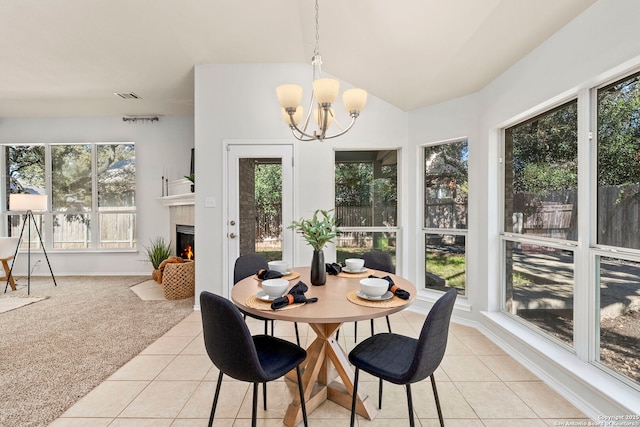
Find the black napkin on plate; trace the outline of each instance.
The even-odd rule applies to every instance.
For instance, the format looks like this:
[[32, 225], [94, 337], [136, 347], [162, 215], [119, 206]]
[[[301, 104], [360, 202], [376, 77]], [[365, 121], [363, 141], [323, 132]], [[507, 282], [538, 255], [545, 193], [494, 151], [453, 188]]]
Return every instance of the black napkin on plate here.
[[326, 274], [327, 273], [331, 275], [337, 275], [341, 272], [343, 267], [341, 264], [337, 263], [326, 263], [325, 266], [326, 270]]
[[300, 281], [291, 288], [287, 294], [282, 297], [275, 299], [271, 304], [271, 308], [274, 310], [285, 307], [285, 306], [296, 303], [311, 303], [316, 302], [319, 298], [307, 298], [304, 294], [308, 289], [307, 285]]
[[264, 269], [260, 269], [257, 273], [257, 277], [262, 280], [273, 279], [279, 278], [283, 277], [282, 273], [278, 272], [279, 271]]
[[[400, 288], [396, 285], [395, 284], [390, 276], [385, 276], [381, 278], [384, 279], [389, 283], [389, 287], [388, 290], [390, 291], [399, 298], [402, 299], [406, 300], [410, 298], [410, 293], [407, 291]], [[377, 276], [373, 275], [368, 276], [371, 278], [377, 278]]]

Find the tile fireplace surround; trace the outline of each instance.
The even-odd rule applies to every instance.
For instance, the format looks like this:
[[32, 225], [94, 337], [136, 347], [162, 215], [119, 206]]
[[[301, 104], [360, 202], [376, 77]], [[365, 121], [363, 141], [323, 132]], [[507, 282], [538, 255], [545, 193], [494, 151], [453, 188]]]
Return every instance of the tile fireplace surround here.
[[[159, 198], [163, 206], [168, 207], [170, 214], [169, 235], [173, 245], [175, 245], [176, 235], [176, 225], [195, 225], [194, 216], [195, 218], [195, 193], [190, 193], [191, 182], [186, 179], [182, 179], [169, 183], [168, 189], [169, 195]], [[176, 248], [172, 247], [174, 255]]]

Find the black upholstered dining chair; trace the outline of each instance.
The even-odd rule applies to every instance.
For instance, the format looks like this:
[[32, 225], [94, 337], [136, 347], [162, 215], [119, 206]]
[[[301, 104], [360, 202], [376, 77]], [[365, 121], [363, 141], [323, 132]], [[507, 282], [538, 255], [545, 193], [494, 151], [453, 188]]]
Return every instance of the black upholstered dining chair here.
[[[242, 255], [236, 259], [234, 266], [234, 285], [240, 281], [257, 273], [261, 269], [268, 269], [268, 262], [259, 254], [252, 253], [248, 254]], [[271, 322], [271, 336], [274, 332], [274, 321], [242, 311], [244, 318], [248, 316], [260, 320], [264, 320], [265, 334], [266, 336], [268, 333], [268, 326]]]
[[[372, 250], [374, 251], [367, 252], [362, 255], [362, 259], [365, 261], [364, 266], [372, 269], [395, 274], [395, 267], [389, 254], [379, 250]], [[357, 322], [354, 322], [354, 342], [357, 342]], [[392, 333], [389, 317], [385, 315], [389, 333]], [[374, 319], [370, 319], [371, 335], [374, 335]], [[336, 334], [336, 339], [339, 339], [339, 330]]]
[[288, 372], [295, 369], [297, 374], [298, 389], [303, 417], [304, 426], [308, 426], [302, 379], [299, 366], [306, 358], [306, 351], [294, 343], [268, 335], [260, 335], [252, 336], [238, 308], [225, 298], [206, 291], [200, 294], [200, 302], [205, 348], [210, 359], [219, 370], [218, 379], [208, 426], [212, 426], [223, 377], [225, 375], [240, 381], [253, 383], [252, 427], [256, 426], [258, 384], [263, 383], [264, 404], [266, 410], [266, 383], [284, 376]]
[[382, 386], [383, 380], [406, 386], [410, 426], [414, 426], [413, 404], [411, 394], [411, 384], [430, 376], [440, 424], [444, 427], [444, 422], [434, 377], [434, 372], [441, 363], [446, 349], [450, 320], [457, 293], [456, 289], [452, 288], [436, 301], [426, 318], [418, 339], [391, 333], [383, 333], [374, 335], [356, 346], [349, 354], [348, 359], [355, 368], [351, 420], [351, 426], [353, 427], [355, 419], [355, 409], [359, 371], [363, 370], [379, 379], [379, 407], [382, 407]]
[[[240, 281], [255, 274], [262, 269], [268, 269], [268, 262], [261, 255], [254, 253], [242, 255], [236, 259], [234, 266], [234, 285]], [[241, 310], [244, 317], [248, 316], [260, 320], [264, 320], [265, 324], [265, 335], [268, 335], [268, 325], [271, 324], [271, 335], [274, 336], [274, 321], [269, 319], [264, 318]], [[299, 333], [297, 323], [294, 323], [297, 344], [300, 345]]]

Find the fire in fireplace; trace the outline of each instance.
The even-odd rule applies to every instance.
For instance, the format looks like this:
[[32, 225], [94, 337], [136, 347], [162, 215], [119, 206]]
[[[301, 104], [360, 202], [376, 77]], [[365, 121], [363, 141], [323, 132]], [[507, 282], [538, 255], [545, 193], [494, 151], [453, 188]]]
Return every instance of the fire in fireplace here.
[[185, 259], [195, 260], [194, 230], [194, 226], [190, 225], [176, 225], [176, 250], [179, 256]]

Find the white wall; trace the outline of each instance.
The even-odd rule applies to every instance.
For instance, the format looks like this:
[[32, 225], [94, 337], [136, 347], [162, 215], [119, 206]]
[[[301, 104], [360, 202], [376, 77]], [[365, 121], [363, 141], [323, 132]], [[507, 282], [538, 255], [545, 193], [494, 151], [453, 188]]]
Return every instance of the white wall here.
[[[207, 65], [195, 66], [195, 145], [198, 180], [196, 204], [196, 220], [198, 259], [206, 259], [207, 263], [196, 263], [196, 295], [205, 290], [226, 295], [229, 276], [225, 268], [227, 263], [225, 214], [225, 144], [249, 141], [268, 144], [294, 144], [294, 218], [307, 216], [315, 210], [332, 208], [334, 204], [334, 149], [396, 148], [405, 146], [407, 141], [407, 118], [405, 113], [370, 95], [365, 110], [352, 130], [340, 138], [323, 142], [297, 142], [282, 119], [275, 92], [277, 86], [284, 83], [299, 83], [308, 94], [311, 86], [311, 67], [305, 64], [256, 64], [250, 65]], [[296, 237], [294, 253], [294, 265], [309, 265], [312, 250]], [[208, 196], [217, 199], [216, 208], [204, 208], [204, 199]], [[326, 261], [336, 258], [329, 247], [325, 252]], [[407, 162], [404, 150], [400, 160]], [[406, 171], [403, 177], [407, 183]]]
[[[113, 142], [134, 142], [136, 146], [136, 187], [138, 251], [111, 253], [103, 252], [87, 253], [47, 251], [55, 275], [113, 275], [150, 274], [152, 268], [146, 257], [144, 246], [153, 238], [160, 235], [167, 240], [175, 238], [169, 229], [169, 209], [162, 206], [158, 199], [161, 195], [161, 179], [164, 167], [170, 180], [178, 179], [189, 173], [190, 161], [190, 150], [193, 146], [193, 117], [160, 117], [159, 122], [125, 123], [121, 117], [104, 118], [55, 118], [1, 119], [0, 124], [0, 143]], [[44, 256], [36, 251], [32, 253], [32, 267], [38, 259], [42, 260], [34, 271], [33, 275], [49, 275]], [[19, 254], [14, 270], [18, 276], [26, 273], [26, 257]]]

